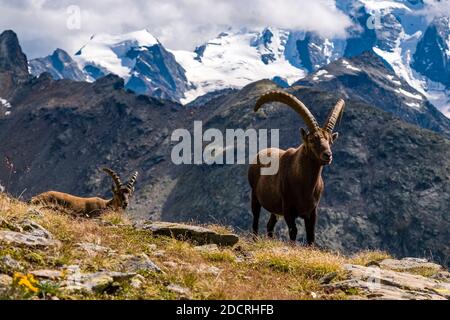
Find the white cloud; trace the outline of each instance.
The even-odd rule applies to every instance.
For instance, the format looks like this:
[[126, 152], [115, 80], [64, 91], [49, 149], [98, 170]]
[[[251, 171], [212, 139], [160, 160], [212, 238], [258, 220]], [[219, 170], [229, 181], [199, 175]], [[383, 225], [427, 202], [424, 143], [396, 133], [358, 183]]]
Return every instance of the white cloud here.
[[[167, 46], [172, 49], [191, 49], [230, 27], [235, 28], [259, 28], [267, 26], [289, 28], [299, 30], [314, 31], [323, 36], [345, 37], [347, 28], [352, 25], [350, 19], [336, 8], [335, 1], [329, 0], [196, 0], [115, 0], [103, 1], [81, 0], [34, 0], [30, 1], [22, 0], [16, 1], [0, 0], [0, 30], [11, 29], [17, 32], [25, 52], [31, 58], [48, 54], [58, 46], [72, 53], [80, 48], [94, 33], [120, 33], [147, 28]], [[71, 16], [67, 11], [72, 4], [81, 8], [81, 29], [67, 29], [68, 19], [73, 19], [73, 10]]]
[[437, 17], [448, 16], [446, 17], [450, 16], [450, 1], [448, 0], [424, 0], [424, 5], [425, 3], [424, 9], [422, 9], [418, 14], [426, 16], [427, 20], [430, 21]]

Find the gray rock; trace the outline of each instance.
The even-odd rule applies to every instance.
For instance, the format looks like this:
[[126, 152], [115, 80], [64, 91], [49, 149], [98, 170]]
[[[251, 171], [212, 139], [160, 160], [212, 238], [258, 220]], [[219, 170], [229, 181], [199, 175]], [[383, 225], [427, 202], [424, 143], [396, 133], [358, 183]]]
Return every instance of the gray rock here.
[[134, 255], [128, 255], [122, 256], [123, 260], [121, 264], [126, 271], [131, 272], [135, 272], [142, 271], [162, 273], [162, 270], [144, 253], [141, 254], [136, 256]]
[[0, 274], [0, 294], [5, 291], [8, 290], [11, 285], [12, 285], [13, 281], [12, 277], [9, 276], [4, 274]]
[[48, 239], [53, 239], [53, 235], [47, 230], [39, 224], [31, 220], [27, 219], [28, 220], [24, 220], [21, 224], [23, 231], [27, 232], [32, 235], [39, 237], [42, 237]]
[[162, 222], [153, 222], [144, 225], [143, 229], [152, 231], [154, 235], [159, 235], [175, 237], [180, 240], [189, 240], [199, 245], [210, 244], [214, 244], [222, 246], [232, 246], [238, 242], [239, 240], [238, 236], [233, 234], [221, 234], [206, 228], [197, 226], [194, 226], [176, 223]]
[[130, 285], [135, 288], [138, 289], [140, 289], [142, 286], [145, 280], [146, 279], [142, 276], [138, 274], [139, 275], [137, 275], [131, 279]]
[[33, 275], [38, 278], [44, 279], [57, 280], [63, 278], [64, 275], [62, 271], [56, 270], [47, 270], [43, 269], [45, 270], [36, 270], [29, 272]]
[[191, 290], [188, 288], [186, 288], [176, 284], [171, 284], [167, 286], [167, 288], [168, 290], [177, 294], [185, 298], [189, 298], [191, 295]]
[[436, 280], [416, 275], [389, 270], [382, 269], [377, 267], [367, 267], [355, 265], [343, 265], [348, 272], [348, 279], [340, 282], [324, 285], [325, 289], [336, 289], [347, 290], [351, 288], [356, 289], [368, 299], [376, 299], [403, 300], [407, 299], [422, 300], [444, 300], [450, 298], [450, 282], [440, 282]]
[[115, 284], [121, 284], [130, 281], [137, 274], [135, 273], [109, 272], [110, 271], [91, 273], [81, 273], [77, 270], [73, 270], [73, 273], [68, 276], [61, 284], [61, 290], [67, 293], [90, 293], [95, 292], [100, 293], [105, 291], [110, 288]]
[[431, 269], [437, 272], [443, 270], [443, 267], [437, 264], [430, 262], [426, 259], [412, 258], [404, 258], [400, 260], [392, 259], [386, 259], [380, 262], [379, 263], [380, 267], [386, 269], [397, 271], [408, 271], [416, 269]]
[[0, 272], [11, 274], [15, 272], [16, 271], [21, 271], [23, 270], [23, 266], [9, 255], [5, 255], [5, 256], [0, 257]]
[[201, 274], [214, 275], [216, 276], [220, 274], [222, 270], [221, 269], [214, 266], [207, 265], [203, 264], [201, 264], [196, 270], [197, 272]]
[[0, 230], [0, 242], [14, 245], [30, 247], [42, 247], [42, 248], [59, 246], [61, 243], [57, 240], [49, 239], [42, 236], [38, 236], [31, 234], [27, 233], [23, 233], [11, 231], [6, 231]]
[[107, 247], [106, 247], [99, 245], [96, 244], [83, 242], [84, 243], [77, 243], [76, 246], [86, 251], [89, 255], [93, 256], [102, 253], [115, 253], [115, 251]]

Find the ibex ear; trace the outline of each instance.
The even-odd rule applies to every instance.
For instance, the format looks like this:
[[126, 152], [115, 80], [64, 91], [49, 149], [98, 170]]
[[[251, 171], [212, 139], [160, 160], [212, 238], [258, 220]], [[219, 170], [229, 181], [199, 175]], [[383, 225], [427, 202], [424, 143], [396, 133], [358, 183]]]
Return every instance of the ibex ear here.
[[301, 128], [301, 133], [303, 141], [306, 142], [307, 140], [307, 133], [304, 128]]
[[337, 133], [333, 133], [332, 136], [332, 141], [335, 142], [335, 139], [336, 141], [339, 135], [339, 133], [335, 132]]
[[113, 183], [111, 189], [113, 194], [115, 194], [117, 191], [114, 184]]

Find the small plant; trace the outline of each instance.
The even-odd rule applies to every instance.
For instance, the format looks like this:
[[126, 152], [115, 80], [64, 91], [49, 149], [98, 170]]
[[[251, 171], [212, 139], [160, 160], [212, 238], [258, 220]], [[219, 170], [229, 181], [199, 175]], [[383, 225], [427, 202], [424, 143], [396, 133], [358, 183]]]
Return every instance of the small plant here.
[[39, 293], [39, 283], [32, 274], [21, 274], [23, 273], [16, 272], [14, 275], [13, 280], [13, 284], [17, 287], [18, 287], [24, 291], [25, 295], [33, 295]]

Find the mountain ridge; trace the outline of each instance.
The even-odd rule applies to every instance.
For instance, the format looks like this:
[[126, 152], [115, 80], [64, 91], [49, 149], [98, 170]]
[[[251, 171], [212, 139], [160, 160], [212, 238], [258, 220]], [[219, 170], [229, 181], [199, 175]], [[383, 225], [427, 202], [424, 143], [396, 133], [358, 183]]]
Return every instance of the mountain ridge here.
[[[450, 116], [450, 90], [448, 80], [448, 62], [450, 58], [449, 40], [444, 35], [450, 35], [450, 25], [447, 17], [438, 18], [428, 23], [422, 13], [428, 9], [424, 3], [398, 0], [379, 2], [371, 0], [337, 1], [337, 6], [354, 21], [354, 25], [347, 39], [327, 39], [310, 32], [287, 30], [267, 27], [259, 30], [228, 30], [217, 37], [199, 46], [193, 51], [171, 50], [167, 49], [145, 29], [136, 33], [149, 34], [142, 38], [152, 38], [151, 44], [172, 54], [162, 58], [151, 55], [142, 61], [151, 65], [172, 65], [168, 69], [170, 77], [165, 72], [155, 68], [156, 72], [147, 73], [144, 68], [132, 68], [137, 60], [128, 58], [124, 52], [117, 52], [126, 43], [126, 49], [133, 42], [141, 53], [147, 49], [134, 40], [135, 35], [125, 36], [104, 36], [104, 44], [109, 43], [110, 51], [107, 55], [89, 56], [81, 60], [82, 70], [85, 66], [91, 75], [101, 76], [111, 71], [126, 79], [133, 73], [138, 79], [133, 80], [130, 89], [142, 93], [158, 96], [162, 95], [161, 91], [155, 90], [150, 80], [158, 81], [164, 97], [187, 104], [196, 98], [210, 92], [227, 89], [239, 89], [253, 81], [278, 77], [289, 85], [337, 59], [344, 57], [350, 58], [368, 50], [373, 51], [390, 65], [397, 75], [422, 94], [445, 115]], [[430, 49], [435, 52], [434, 56], [447, 72], [439, 73], [436, 65], [433, 70], [425, 70]], [[94, 37], [79, 51], [80, 55], [98, 40]], [[161, 77], [176, 79], [176, 88], [169, 82], [161, 81]], [[438, 24], [440, 31], [432, 33], [429, 29]], [[436, 40], [442, 45], [435, 45]]]

